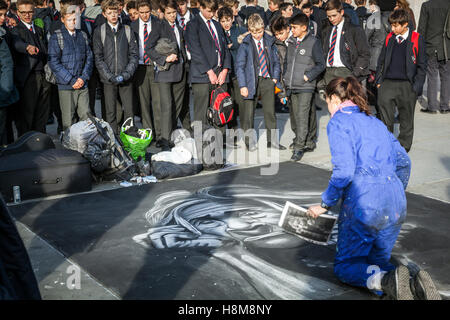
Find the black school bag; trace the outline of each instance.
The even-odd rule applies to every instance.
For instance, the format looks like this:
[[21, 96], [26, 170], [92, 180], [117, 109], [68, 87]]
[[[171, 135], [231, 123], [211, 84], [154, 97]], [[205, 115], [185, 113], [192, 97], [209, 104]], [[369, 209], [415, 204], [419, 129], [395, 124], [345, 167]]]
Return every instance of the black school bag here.
[[211, 92], [210, 106], [207, 110], [207, 118], [211, 124], [218, 127], [222, 127], [233, 119], [234, 110], [233, 107], [233, 101], [230, 95], [220, 86]]

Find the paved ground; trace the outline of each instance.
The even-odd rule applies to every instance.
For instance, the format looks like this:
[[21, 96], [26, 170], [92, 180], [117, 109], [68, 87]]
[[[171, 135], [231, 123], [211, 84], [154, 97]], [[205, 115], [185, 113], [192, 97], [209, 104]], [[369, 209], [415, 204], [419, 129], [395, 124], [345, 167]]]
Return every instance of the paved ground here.
[[[415, 119], [415, 135], [412, 149], [410, 153], [413, 165], [411, 178], [407, 191], [448, 202], [450, 202], [450, 150], [449, 146], [450, 126], [450, 115], [430, 115], [419, 112], [419, 103], [417, 104]], [[75, 275], [78, 267], [21, 223], [16, 223], [29, 254], [39, 285], [43, 299], [117, 299], [119, 298], [82, 270], [80, 270], [80, 289], [74, 288], [67, 284], [76, 284], [71, 276]], [[302, 163], [331, 170], [330, 156], [326, 134], [326, 127], [329, 117], [325, 107], [318, 112], [319, 120], [319, 134], [317, 148], [314, 152], [305, 154]], [[285, 114], [278, 114], [278, 126], [281, 132], [281, 143], [288, 147], [294, 137], [290, 127], [289, 115]], [[232, 162], [238, 162], [242, 164], [231, 169], [237, 169], [256, 164], [243, 160], [242, 155], [235, 155], [244, 148], [242, 144], [240, 149], [235, 150], [227, 155], [227, 159]], [[94, 192], [111, 188], [119, 188], [118, 184], [109, 183], [94, 187]], [[292, 153], [287, 150], [279, 153], [278, 162], [289, 161]], [[256, 127], [260, 126], [263, 119], [261, 110], [257, 110], [256, 117]], [[48, 131], [56, 137], [56, 129], [54, 125], [48, 127]]]

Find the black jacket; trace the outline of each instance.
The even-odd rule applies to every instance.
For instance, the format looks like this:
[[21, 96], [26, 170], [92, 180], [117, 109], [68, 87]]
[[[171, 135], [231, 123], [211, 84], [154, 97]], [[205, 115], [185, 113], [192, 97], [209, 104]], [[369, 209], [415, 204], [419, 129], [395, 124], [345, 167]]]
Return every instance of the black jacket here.
[[266, 27], [269, 23], [266, 16], [266, 12], [265, 12], [263, 7], [262, 7], [258, 5], [256, 6], [242, 6], [238, 14], [244, 21], [245, 25], [249, 24], [248, 23], [248, 19], [252, 14], [256, 13], [260, 15], [264, 22], [264, 24]]
[[[208, 28], [200, 15], [197, 15], [188, 23], [185, 34], [185, 40], [189, 51], [191, 55], [191, 62], [189, 75], [191, 83], [209, 83], [210, 81], [206, 71], [211, 69], [215, 71], [217, 70], [217, 50], [214, 41]], [[223, 70], [224, 68], [231, 69], [231, 54], [227, 46], [227, 39], [221, 26], [217, 21], [212, 20], [217, 31], [218, 40], [220, 48], [220, 52]], [[226, 82], [228, 82], [230, 72], [228, 72]]]
[[[172, 63], [171, 64], [168, 70], [155, 72], [155, 81], [158, 82], [169, 83], [182, 81], [184, 69], [187, 58], [183, 34], [183, 30], [175, 21], [175, 26], [177, 29], [180, 36], [180, 45], [178, 48], [178, 60]], [[163, 19], [157, 24], [152, 25], [152, 29], [149, 41], [149, 49], [150, 59], [161, 65], [165, 65], [166, 56], [162, 55], [155, 50], [156, 45], [159, 39], [163, 38], [167, 38], [178, 44], [175, 32], [172, 28], [167, 20]]]
[[[15, 82], [18, 87], [22, 87], [27, 79], [30, 73], [40, 61], [44, 66], [47, 62], [47, 40], [44, 34], [44, 30], [36, 26], [35, 27], [35, 36], [32, 33], [23, 23], [19, 22], [17, 26], [10, 31], [12, 48], [11, 49], [15, 64]], [[29, 55], [26, 49], [28, 45], [33, 45], [39, 48], [39, 53], [36, 55]]]
[[[413, 48], [413, 44], [411, 40], [412, 36], [412, 32], [411, 29], [407, 40], [406, 68], [407, 77], [417, 95], [420, 96], [422, 93], [426, 75], [427, 59], [425, 49], [425, 45], [422, 35], [419, 36], [418, 47], [418, 52], [414, 55]], [[387, 45], [383, 46], [378, 62], [376, 78], [376, 84], [380, 84], [384, 81], [384, 77], [388, 69], [391, 62], [393, 48], [396, 38], [394, 34], [392, 34]]]
[[450, 59], [450, 39], [446, 39], [445, 44], [443, 37], [444, 27], [447, 14], [450, 7], [450, 1], [446, 0], [430, 0], [430, 1], [423, 3], [421, 8], [418, 31], [423, 37], [426, 44], [426, 52], [429, 58], [436, 55], [438, 60], [444, 60], [444, 46], [446, 46], [448, 55], [447, 59]]
[[138, 48], [137, 42], [134, 33], [130, 29], [130, 42], [128, 42], [124, 26], [118, 23], [118, 29], [115, 36], [109, 24], [105, 24], [106, 32], [105, 42], [103, 46], [101, 39], [101, 26], [94, 30], [93, 41], [93, 48], [95, 60], [95, 65], [99, 73], [101, 81], [104, 83], [110, 84], [113, 77], [120, 75], [127, 81], [131, 79], [137, 67], [139, 59]]
[[[345, 21], [343, 26], [340, 44], [340, 56], [343, 64], [351, 71], [354, 76], [361, 79], [370, 73], [369, 69], [370, 55], [369, 47], [366, 36], [362, 28], [351, 23], [349, 18], [345, 15]], [[333, 26], [329, 26], [324, 30], [322, 38], [323, 53], [327, 60], [329, 50], [330, 38]]]

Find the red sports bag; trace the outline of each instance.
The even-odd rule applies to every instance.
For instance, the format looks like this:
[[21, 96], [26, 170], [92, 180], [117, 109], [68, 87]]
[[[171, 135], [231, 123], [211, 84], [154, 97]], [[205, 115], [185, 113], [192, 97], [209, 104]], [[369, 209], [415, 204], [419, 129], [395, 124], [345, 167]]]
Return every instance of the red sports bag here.
[[229, 94], [220, 86], [211, 92], [210, 106], [207, 110], [207, 117], [210, 122], [214, 125], [219, 127], [223, 126], [232, 120], [234, 112], [233, 107], [233, 101]]

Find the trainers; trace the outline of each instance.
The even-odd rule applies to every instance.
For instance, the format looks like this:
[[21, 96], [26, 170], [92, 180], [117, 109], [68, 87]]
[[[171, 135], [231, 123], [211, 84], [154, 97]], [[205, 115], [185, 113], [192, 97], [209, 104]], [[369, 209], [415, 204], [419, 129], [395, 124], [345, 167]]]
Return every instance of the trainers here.
[[388, 298], [394, 300], [414, 300], [414, 297], [411, 291], [410, 284], [410, 274], [408, 268], [402, 265], [382, 276], [381, 283], [382, 289]]
[[415, 300], [442, 300], [442, 299], [429, 274], [425, 270], [420, 270], [417, 274], [411, 281], [411, 290], [413, 294]]

